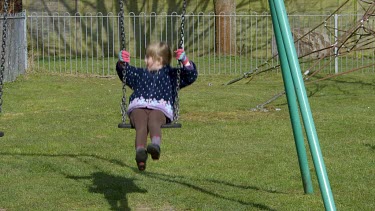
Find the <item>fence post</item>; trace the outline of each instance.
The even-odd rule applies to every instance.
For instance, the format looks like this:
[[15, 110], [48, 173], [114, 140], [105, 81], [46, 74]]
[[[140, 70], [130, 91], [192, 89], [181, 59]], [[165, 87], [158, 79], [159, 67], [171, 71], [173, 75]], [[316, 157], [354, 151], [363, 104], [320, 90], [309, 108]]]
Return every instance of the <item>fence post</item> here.
[[23, 13], [24, 17], [24, 47], [23, 51], [24, 49], [25, 65], [25, 72], [28, 68], [28, 56], [27, 39], [27, 14], [25, 9]]
[[335, 74], [339, 73], [338, 72], [339, 65], [338, 62], [339, 64], [338, 49], [337, 45], [338, 39], [338, 14], [335, 14], [334, 17], [334, 32], [335, 46], [334, 50], [335, 56]]

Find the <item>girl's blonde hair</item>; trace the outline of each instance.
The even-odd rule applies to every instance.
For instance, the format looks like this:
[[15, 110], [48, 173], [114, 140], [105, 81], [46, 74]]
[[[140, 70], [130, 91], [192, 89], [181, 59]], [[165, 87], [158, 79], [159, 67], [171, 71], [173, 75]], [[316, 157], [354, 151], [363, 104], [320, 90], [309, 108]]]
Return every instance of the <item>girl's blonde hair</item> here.
[[146, 57], [150, 57], [154, 59], [152, 60], [158, 61], [163, 65], [168, 65], [171, 63], [172, 55], [171, 49], [167, 43], [163, 42], [157, 42], [149, 45], [148, 46], [146, 49]]

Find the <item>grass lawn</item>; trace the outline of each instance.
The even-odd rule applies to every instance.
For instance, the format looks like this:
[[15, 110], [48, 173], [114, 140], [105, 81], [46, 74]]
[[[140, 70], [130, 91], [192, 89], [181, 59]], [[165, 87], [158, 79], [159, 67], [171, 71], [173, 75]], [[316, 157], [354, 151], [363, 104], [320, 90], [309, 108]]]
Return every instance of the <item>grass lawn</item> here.
[[[324, 210], [323, 203], [308, 146], [306, 142], [314, 190], [313, 194], [304, 194], [285, 95], [268, 105], [269, 112], [252, 111], [251, 109], [283, 90], [282, 77], [277, 72], [260, 75], [247, 84], [244, 80], [229, 86], [221, 86], [235, 76], [211, 75], [201, 75], [195, 84], [181, 91], [181, 129], [163, 129], [162, 158], [158, 161], [148, 160], [146, 172], [138, 172], [134, 158], [134, 130], [118, 129], [117, 125], [120, 121], [121, 82], [115, 77], [91, 77], [45, 73], [30, 73], [4, 85], [3, 111], [0, 117], [0, 130], [6, 133], [0, 140], [0, 210]], [[337, 210], [375, 210], [375, 139], [375, 74], [354, 73], [307, 85], [307, 91]]]

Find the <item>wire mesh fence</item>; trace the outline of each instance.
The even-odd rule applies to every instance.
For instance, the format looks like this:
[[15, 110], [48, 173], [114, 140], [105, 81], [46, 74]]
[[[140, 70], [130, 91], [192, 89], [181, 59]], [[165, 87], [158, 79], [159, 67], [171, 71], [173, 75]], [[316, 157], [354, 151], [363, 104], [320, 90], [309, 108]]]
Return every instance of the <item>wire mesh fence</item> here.
[[[3, 76], [3, 81], [5, 82], [10, 81], [14, 81], [18, 75], [23, 74], [27, 67], [27, 49], [26, 26], [26, 17], [25, 13], [17, 13], [19, 14], [7, 15], [7, 25], [5, 45], [5, 66]], [[3, 25], [4, 18], [2, 13], [1, 15], [0, 24], [1, 37], [3, 37], [4, 30]]]
[[[114, 66], [117, 60], [117, 54], [120, 49], [119, 15], [111, 13], [105, 14], [99, 13], [93, 14], [89, 13], [85, 14], [32, 13], [27, 16], [27, 29], [29, 56], [35, 68], [56, 72], [107, 75], [115, 74]], [[264, 65], [271, 69], [278, 66], [278, 62], [270, 14], [265, 13], [237, 14], [218, 14], [202, 13], [187, 13], [185, 17], [185, 49], [189, 58], [198, 64], [200, 74], [241, 74], [257, 70], [259, 66]], [[180, 15], [175, 12], [169, 14], [143, 13], [137, 14], [131, 13], [124, 15], [126, 49], [131, 53], [131, 64], [137, 66], [144, 66], [143, 59], [147, 45], [151, 42], [158, 41], [167, 41], [174, 50], [178, 47], [179, 38]], [[296, 44], [298, 55], [334, 44], [336, 38], [358, 20], [359, 15], [337, 15], [338, 21], [333, 18], [326, 20], [329, 15], [290, 15], [289, 19], [293, 35], [297, 38], [323, 22], [325, 23]], [[374, 62], [375, 55], [373, 50], [375, 46], [371, 42], [369, 49], [349, 54], [337, 61], [339, 65], [335, 67], [334, 63], [327, 66], [324, 71], [330, 73], [339, 72]], [[310, 56], [309, 59], [301, 59], [301, 69], [307, 68], [305, 61], [310, 61], [317, 58]], [[366, 68], [365, 72], [374, 72], [373, 68]], [[327, 50], [326, 54], [334, 54], [333, 50]], [[331, 60], [335, 58], [327, 56], [326, 60]], [[373, 19], [369, 24], [373, 26]]]

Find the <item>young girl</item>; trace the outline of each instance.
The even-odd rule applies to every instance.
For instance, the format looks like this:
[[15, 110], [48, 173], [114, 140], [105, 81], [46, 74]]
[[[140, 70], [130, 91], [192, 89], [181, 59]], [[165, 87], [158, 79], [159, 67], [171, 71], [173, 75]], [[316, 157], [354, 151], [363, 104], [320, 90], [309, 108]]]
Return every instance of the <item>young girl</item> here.
[[[127, 113], [130, 118], [130, 122], [136, 131], [135, 143], [136, 153], [136, 160], [139, 171], [145, 170], [146, 166], [146, 161], [149, 153], [153, 160], [158, 160], [160, 156], [161, 133], [161, 126], [172, 121], [174, 116], [173, 112], [175, 100], [178, 74], [178, 68], [172, 68], [170, 65], [172, 57], [172, 53], [170, 48], [166, 42], [159, 42], [148, 45], [145, 57], [146, 68], [139, 68], [129, 65], [126, 71], [126, 85], [130, 87], [133, 91], [130, 97], [128, 109]], [[183, 65], [180, 72], [180, 89], [191, 84], [196, 80], [198, 73], [195, 64], [188, 59], [183, 49], [179, 49], [175, 51], [175, 58], [180, 61]], [[116, 66], [117, 73], [121, 81], [123, 80], [123, 71], [126, 63], [130, 62], [130, 53], [122, 49], [119, 54], [119, 60]], [[151, 142], [146, 149], [148, 133], [150, 134]]]

